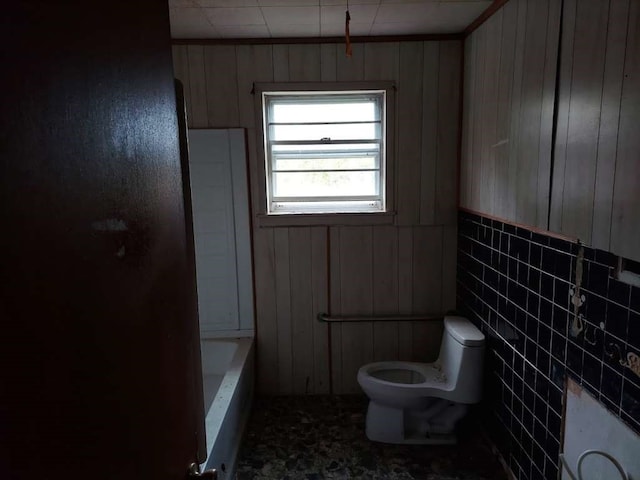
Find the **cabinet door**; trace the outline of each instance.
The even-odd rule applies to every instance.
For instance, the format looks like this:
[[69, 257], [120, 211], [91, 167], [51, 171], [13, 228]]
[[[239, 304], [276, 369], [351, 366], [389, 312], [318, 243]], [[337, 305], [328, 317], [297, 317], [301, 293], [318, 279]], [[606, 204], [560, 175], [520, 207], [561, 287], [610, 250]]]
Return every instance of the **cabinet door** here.
[[620, 106], [620, 118], [613, 195], [613, 213], [611, 233], [611, 251], [640, 262], [640, 215], [639, 211], [640, 203], [640, 137], [637, 132], [640, 120], [640, 2], [630, 2], [628, 28], [626, 41], [624, 70]]
[[638, 2], [597, 0], [587, 2], [571, 0], [564, 3], [563, 22], [563, 42], [560, 63], [560, 82], [558, 96], [558, 114], [550, 213], [550, 229], [577, 238], [591, 246], [639, 261], [640, 225], [638, 214], [640, 199], [640, 138], [637, 134], [637, 126], [640, 121], [640, 19], [640, 6]]

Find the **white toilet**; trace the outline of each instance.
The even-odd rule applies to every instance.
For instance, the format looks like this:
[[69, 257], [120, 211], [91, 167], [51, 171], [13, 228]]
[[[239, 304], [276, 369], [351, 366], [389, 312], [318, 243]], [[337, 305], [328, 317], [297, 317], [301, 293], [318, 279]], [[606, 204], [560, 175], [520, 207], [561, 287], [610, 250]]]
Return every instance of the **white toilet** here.
[[358, 382], [370, 400], [366, 420], [366, 435], [370, 440], [397, 444], [454, 444], [456, 440], [454, 431], [457, 421], [465, 415], [469, 404], [480, 402], [481, 392], [485, 336], [470, 321], [462, 317], [447, 316], [444, 320], [444, 331], [438, 359], [433, 363], [420, 363], [395, 361], [371, 363], [360, 368], [357, 375]]

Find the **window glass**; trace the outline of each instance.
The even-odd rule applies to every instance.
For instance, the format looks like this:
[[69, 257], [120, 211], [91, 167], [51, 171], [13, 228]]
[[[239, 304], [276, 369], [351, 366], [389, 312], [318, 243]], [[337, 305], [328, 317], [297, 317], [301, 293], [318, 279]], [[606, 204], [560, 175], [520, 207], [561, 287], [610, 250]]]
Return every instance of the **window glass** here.
[[267, 194], [267, 212], [272, 214], [303, 213], [380, 212], [385, 210], [385, 137], [385, 90], [380, 91], [291, 93], [263, 92], [263, 110], [265, 126], [265, 151]]

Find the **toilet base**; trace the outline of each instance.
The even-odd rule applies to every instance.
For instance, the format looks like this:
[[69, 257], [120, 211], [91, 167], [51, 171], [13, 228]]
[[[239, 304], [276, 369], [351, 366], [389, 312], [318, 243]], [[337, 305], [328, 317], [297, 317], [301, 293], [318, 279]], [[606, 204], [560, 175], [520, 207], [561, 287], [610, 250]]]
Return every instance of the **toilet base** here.
[[[458, 441], [454, 431], [454, 423], [466, 413], [467, 406], [437, 399], [434, 403], [434, 407], [423, 411], [408, 410], [381, 405], [373, 401], [369, 402], [366, 420], [366, 435], [369, 440], [383, 443], [398, 444], [452, 445]], [[447, 418], [447, 424], [445, 428], [429, 422], [432, 418], [428, 413], [435, 410], [441, 415]]]

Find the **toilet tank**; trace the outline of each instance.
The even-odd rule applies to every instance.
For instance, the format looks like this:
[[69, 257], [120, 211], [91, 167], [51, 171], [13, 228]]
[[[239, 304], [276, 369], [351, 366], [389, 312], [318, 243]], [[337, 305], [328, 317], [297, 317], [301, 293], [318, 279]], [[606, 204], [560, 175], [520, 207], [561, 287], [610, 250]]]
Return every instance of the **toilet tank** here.
[[480, 401], [481, 397], [485, 338], [481, 331], [467, 319], [463, 317], [446, 316], [444, 320], [444, 331], [438, 361], [446, 378], [448, 384], [452, 386], [451, 400], [462, 403], [476, 403]]

